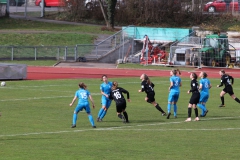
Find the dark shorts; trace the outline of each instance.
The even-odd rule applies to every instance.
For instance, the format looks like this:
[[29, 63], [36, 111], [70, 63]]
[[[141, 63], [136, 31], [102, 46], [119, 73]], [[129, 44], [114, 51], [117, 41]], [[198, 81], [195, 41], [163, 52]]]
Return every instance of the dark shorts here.
[[147, 102], [150, 103], [154, 102], [155, 100], [155, 93], [153, 92], [151, 92], [147, 94], [147, 98], [148, 98]]
[[189, 102], [191, 104], [198, 104], [199, 102], [200, 97], [200, 93], [198, 92], [194, 93], [193, 92]]
[[119, 113], [124, 112], [122, 111], [126, 109], [126, 102], [124, 102], [116, 104], [116, 111]]
[[231, 85], [227, 86], [223, 89], [224, 92], [229, 94], [231, 96], [234, 94], [233, 89]]

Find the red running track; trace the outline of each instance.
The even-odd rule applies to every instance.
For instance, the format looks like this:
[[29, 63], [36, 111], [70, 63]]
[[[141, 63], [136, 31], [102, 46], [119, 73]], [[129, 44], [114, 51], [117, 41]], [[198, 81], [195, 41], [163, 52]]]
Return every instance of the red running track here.
[[[53, 67], [28, 66], [27, 69], [27, 80], [37, 80], [58, 79], [70, 79], [91, 78], [100, 78], [104, 74], [111, 78], [126, 77], [140, 77], [141, 74], [144, 73], [151, 77], [168, 77], [170, 76], [169, 72], [171, 71], [169, 70], [154, 70], [132, 69], [117, 69], [95, 68], [85, 68]], [[192, 72], [194, 72], [198, 73], [202, 71], [206, 72], [207, 73], [209, 78], [220, 78], [219, 71], [222, 69], [216, 68], [203, 68], [199, 69], [193, 68]], [[240, 70], [238, 69], [231, 69], [225, 68], [226, 73], [231, 75], [235, 78], [240, 78]], [[181, 71], [182, 73], [181, 77], [189, 77], [191, 71]]]

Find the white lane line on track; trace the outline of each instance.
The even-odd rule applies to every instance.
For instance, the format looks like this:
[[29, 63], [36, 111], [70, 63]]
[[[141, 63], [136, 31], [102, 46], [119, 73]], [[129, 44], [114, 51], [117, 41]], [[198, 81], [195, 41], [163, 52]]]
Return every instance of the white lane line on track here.
[[[135, 125], [127, 126], [115, 127], [103, 128], [89, 129], [75, 130], [75, 129], [68, 131], [64, 131], [46, 132], [26, 133], [18, 134], [0, 135], [0, 139], [2, 137], [10, 137], [23, 136], [40, 135], [53, 134], [70, 133], [77, 132], [96, 131], [108, 131], [123, 130], [127, 130], [146, 131], [198, 131], [202, 130], [209, 131], [221, 131], [236, 130], [240, 130], [240, 128], [216, 128], [206, 129], [202, 128], [196, 129], [174, 129], [138, 129], [132, 128], [135, 127], [151, 126], [164, 125], [174, 124], [187, 123], [191, 123], [191, 122], [188, 122], [181, 121], [179, 122], [173, 122], [159, 123], [149, 124]], [[236, 116], [238, 117], [228, 117], [214, 118], [210, 118], [202, 120], [201, 121], [217, 120], [230, 119], [236, 118], [240, 118], [240, 116]], [[198, 122], [192, 122], [192, 123], [200, 123]]]

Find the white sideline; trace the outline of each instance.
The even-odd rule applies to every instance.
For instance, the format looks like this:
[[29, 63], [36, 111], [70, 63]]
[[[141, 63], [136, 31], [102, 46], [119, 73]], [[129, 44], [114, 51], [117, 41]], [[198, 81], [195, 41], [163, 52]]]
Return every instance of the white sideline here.
[[[145, 131], [219, 131], [236, 130], [240, 130], [240, 128], [216, 128], [206, 129], [202, 128], [196, 129], [159, 129], [136, 129], [132, 127], [136, 127], [148, 126], [165, 125], [171, 124], [188, 123], [200, 123], [198, 122], [188, 122], [180, 121], [178, 122], [172, 122], [160, 123], [146, 124], [138, 125], [132, 126], [134, 125], [128, 126], [115, 127], [103, 128], [88, 129], [78, 130], [73, 129], [66, 131], [47, 132], [25, 133], [19, 134], [1, 135], [0, 136], [1, 137], [7, 137], [26, 136], [37, 135], [50, 134], [54, 134], [69, 133], [77, 132], [96, 131], [109, 131], [122, 130], [126, 130]], [[238, 117], [231, 117], [213, 118], [209, 118], [201, 120], [201, 121], [218, 120], [229, 119], [236, 118], [240, 118], [240, 116], [236, 116]]]

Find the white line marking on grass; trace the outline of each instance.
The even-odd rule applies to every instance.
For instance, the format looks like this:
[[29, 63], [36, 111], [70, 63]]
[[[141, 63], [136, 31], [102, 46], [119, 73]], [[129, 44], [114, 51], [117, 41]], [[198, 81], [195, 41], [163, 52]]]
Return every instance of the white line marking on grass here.
[[[15, 101], [24, 101], [28, 100], [26, 101], [32, 100], [47, 99], [63, 98], [70, 97], [74, 97], [74, 95], [70, 96], [59, 96], [45, 97], [35, 97], [29, 98], [15, 99], [10, 99], [0, 100], [0, 102], [3, 102], [8, 101], [6, 102]], [[101, 93], [91, 93], [91, 95], [101, 95]]]
[[[212, 128], [210, 129], [125, 129], [124, 130], [137, 131], [219, 131], [234, 130], [240, 130], [240, 128], [221, 128], [223, 129], [219, 128]], [[114, 129], [115, 130], [122, 130], [124, 129]]]
[[[209, 131], [215, 131], [222, 130], [220, 131], [235, 130], [240, 130], [240, 128], [219, 128], [203, 129], [205, 128], [199, 129], [135, 129], [131, 127], [135, 127], [149, 126], [164, 125], [174, 124], [187, 123], [200, 123], [198, 122], [188, 122], [180, 121], [178, 122], [169, 122], [163, 123], [165, 122], [150, 124], [135, 125], [127, 126], [113, 127], [105, 128], [88, 129], [80, 130], [75, 130], [75, 129], [67, 131], [46, 132], [27, 133], [17, 134], [4, 135], [0, 135], [0, 137], [7, 137], [26, 136], [37, 135], [50, 134], [54, 134], [69, 133], [78, 132], [95, 131], [106, 131], [123, 130], [127, 130], [146, 131], [198, 131], [202, 130]], [[227, 119], [239, 118], [240, 116], [236, 117], [230, 117], [214, 118], [210, 118], [202, 120], [200, 121], [218, 120], [218, 119], [222, 120]]]

